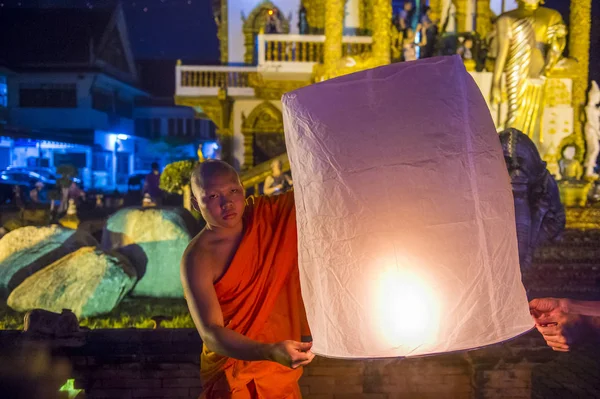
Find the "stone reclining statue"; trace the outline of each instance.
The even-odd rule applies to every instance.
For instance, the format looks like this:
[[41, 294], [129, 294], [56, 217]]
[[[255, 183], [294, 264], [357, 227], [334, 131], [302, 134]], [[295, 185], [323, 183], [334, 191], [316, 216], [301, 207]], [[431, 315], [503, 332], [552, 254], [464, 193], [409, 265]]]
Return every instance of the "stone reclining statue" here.
[[500, 133], [500, 139], [512, 185], [514, 200], [519, 254], [521, 269], [524, 273], [531, 268], [535, 247], [556, 237], [562, 232], [566, 223], [564, 208], [561, 202], [556, 181], [546, 168], [546, 164], [541, 158], [535, 145], [529, 137], [517, 129], [511, 128]]

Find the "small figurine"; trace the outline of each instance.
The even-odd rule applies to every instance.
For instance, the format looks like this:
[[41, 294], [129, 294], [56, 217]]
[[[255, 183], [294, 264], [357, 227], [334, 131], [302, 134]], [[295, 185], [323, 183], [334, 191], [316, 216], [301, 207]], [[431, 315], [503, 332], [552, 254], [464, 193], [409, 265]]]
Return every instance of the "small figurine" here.
[[572, 181], [579, 181], [583, 174], [583, 169], [580, 162], [575, 159], [576, 149], [574, 146], [568, 146], [563, 149], [563, 158], [559, 162], [560, 172], [563, 180]]

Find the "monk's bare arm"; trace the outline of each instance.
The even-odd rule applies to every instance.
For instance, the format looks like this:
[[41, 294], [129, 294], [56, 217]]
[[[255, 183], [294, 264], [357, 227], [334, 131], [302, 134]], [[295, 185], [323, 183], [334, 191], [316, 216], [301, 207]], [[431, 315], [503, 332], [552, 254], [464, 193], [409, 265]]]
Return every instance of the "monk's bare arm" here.
[[211, 269], [209, 256], [203, 255], [196, 243], [191, 243], [183, 257], [181, 267], [181, 278], [189, 310], [196, 326], [203, 341], [209, 349], [221, 355], [247, 361], [269, 360], [270, 345], [254, 341], [240, 334], [225, 327], [222, 313], [213, 284], [214, 274]]

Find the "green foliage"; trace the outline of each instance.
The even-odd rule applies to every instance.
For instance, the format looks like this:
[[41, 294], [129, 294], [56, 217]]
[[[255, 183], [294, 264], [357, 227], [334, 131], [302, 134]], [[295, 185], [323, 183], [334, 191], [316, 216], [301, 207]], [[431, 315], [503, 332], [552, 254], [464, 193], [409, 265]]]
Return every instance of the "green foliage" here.
[[[168, 328], [194, 328], [194, 324], [189, 313], [185, 299], [147, 298], [126, 298], [111, 312], [104, 315], [80, 319], [80, 325], [91, 329], [106, 328], [151, 328], [155, 325], [151, 317], [158, 316], [166, 316], [172, 318], [172, 320], [162, 322], [161, 327]], [[16, 329], [18, 330], [23, 329], [23, 322], [24, 314], [15, 311], [11, 309], [3, 302], [0, 306], [0, 329]]]
[[161, 174], [160, 181], [160, 189], [167, 192], [181, 194], [184, 186], [189, 184], [192, 171], [198, 162], [195, 160], [185, 160], [172, 163], [166, 166]]
[[72, 165], [67, 164], [58, 166], [56, 171], [61, 177], [57, 181], [57, 186], [64, 188], [68, 188], [70, 185], [74, 177], [78, 176], [78, 172], [77, 168]]

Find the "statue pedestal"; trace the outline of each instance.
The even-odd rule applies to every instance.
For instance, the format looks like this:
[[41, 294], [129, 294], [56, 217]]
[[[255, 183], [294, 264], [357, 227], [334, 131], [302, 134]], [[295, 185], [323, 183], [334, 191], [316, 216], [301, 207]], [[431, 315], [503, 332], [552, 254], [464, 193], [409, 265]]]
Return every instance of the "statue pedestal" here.
[[558, 182], [561, 201], [565, 207], [586, 207], [589, 192], [592, 186], [593, 182], [589, 181], [563, 181]]
[[533, 140], [542, 158], [548, 164], [548, 168], [555, 176], [559, 176], [553, 172], [558, 170], [558, 162], [562, 157], [561, 153], [562, 149], [560, 145], [563, 140], [573, 132], [574, 126], [574, 111], [571, 106], [563, 105], [559, 105], [554, 107], [544, 107], [539, 134], [540, 135]]
[[[565, 78], [548, 78], [545, 83], [543, 109], [541, 113], [540, 128], [532, 138], [543, 160], [549, 163], [549, 170], [558, 169], [557, 162], [562, 157], [560, 145], [561, 141], [573, 132], [574, 118], [574, 111], [571, 105], [572, 89], [572, 80]], [[491, 115], [498, 130], [504, 130], [507, 117], [508, 105], [505, 97], [499, 108], [491, 108], [490, 97], [493, 73], [489, 72], [469, 72], [480, 89], [490, 109]]]

